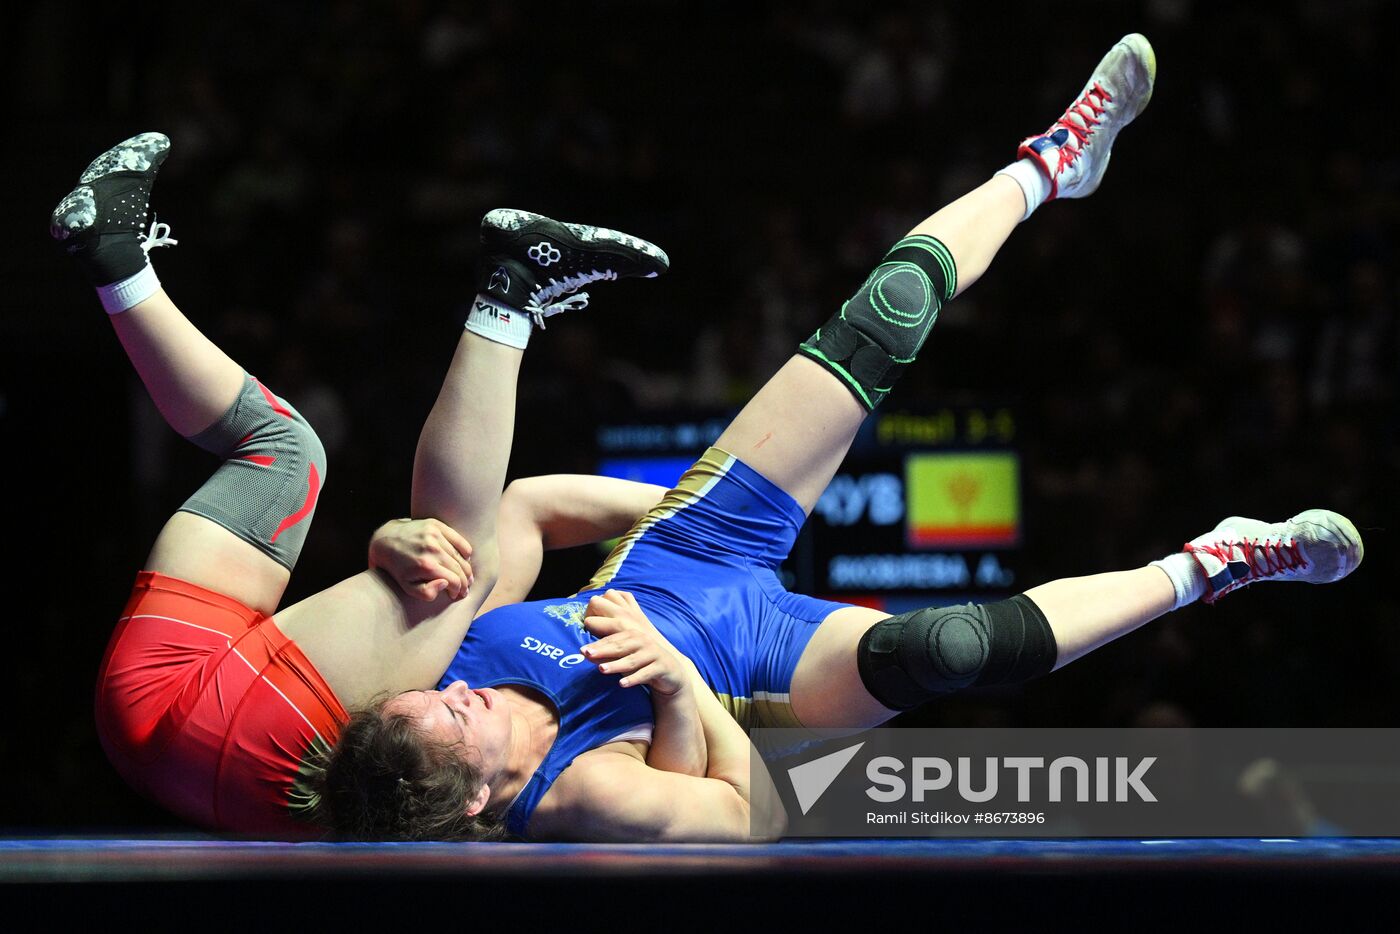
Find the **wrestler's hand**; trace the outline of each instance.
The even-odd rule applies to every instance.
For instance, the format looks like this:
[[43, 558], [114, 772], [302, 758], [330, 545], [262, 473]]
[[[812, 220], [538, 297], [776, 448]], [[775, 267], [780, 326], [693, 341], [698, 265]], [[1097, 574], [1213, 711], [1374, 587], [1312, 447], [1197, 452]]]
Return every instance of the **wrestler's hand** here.
[[580, 650], [588, 660], [597, 664], [600, 672], [611, 675], [622, 675], [620, 686], [649, 685], [654, 693], [669, 696], [683, 693], [691, 687], [690, 662], [666, 640], [647, 617], [629, 592], [610, 590], [590, 598], [583, 623], [590, 633], [599, 637], [598, 641], [584, 645]]
[[420, 520], [402, 519], [392, 520], [375, 531], [369, 549], [369, 566], [387, 573], [408, 596], [432, 603], [445, 591], [455, 601], [468, 595], [474, 574], [468, 561], [473, 551], [470, 543], [455, 530], [438, 520], [429, 518]]

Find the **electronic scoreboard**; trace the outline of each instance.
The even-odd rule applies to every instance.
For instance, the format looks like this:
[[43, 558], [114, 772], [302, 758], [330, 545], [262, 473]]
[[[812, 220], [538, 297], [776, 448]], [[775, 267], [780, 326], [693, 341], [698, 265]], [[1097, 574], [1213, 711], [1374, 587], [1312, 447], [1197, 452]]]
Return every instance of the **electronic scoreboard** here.
[[[999, 599], [1016, 591], [1022, 532], [1021, 461], [1016, 445], [1016, 419], [1009, 407], [951, 406], [925, 413], [876, 413], [865, 421], [843, 465], [816, 506], [783, 571], [785, 582], [794, 591], [899, 613], [924, 606]], [[727, 425], [730, 417], [704, 415], [605, 425], [598, 431], [599, 473], [670, 487]]]

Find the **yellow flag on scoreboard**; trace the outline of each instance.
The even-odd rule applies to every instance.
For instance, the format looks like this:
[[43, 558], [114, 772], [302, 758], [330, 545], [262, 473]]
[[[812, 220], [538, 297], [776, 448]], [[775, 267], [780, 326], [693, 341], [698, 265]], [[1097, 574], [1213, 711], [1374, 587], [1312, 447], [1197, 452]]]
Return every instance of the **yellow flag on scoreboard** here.
[[990, 548], [1015, 546], [1020, 536], [1018, 457], [1012, 452], [978, 453], [940, 453], [912, 454], [906, 459], [907, 539], [912, 548]]

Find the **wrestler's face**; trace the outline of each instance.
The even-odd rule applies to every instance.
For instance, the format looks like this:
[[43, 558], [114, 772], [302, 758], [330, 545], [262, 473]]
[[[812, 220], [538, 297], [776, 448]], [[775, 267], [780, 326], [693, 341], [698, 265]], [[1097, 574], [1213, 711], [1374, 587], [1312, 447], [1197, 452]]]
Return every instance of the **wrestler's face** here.
[[443, 690], [406, 692], [393, 699], [385, 708], [385, 713], [404, 714], [414, 717], [420, 730], [433, 741], [459, 749], [464, 760], [481, 770], [488, 784], [506, 768], [512, 726], [509, 704], [504, 696], [492, 689], [471, 690], [465, 681], [458, 680]]

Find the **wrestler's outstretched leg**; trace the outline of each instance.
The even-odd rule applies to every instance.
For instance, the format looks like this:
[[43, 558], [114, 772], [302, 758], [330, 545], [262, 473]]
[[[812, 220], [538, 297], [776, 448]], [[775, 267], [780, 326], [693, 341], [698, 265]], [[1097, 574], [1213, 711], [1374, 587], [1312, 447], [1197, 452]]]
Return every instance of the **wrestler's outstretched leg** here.
[[[829, 614], [805, 649], [791, 680], [791, 704], [795, 715], [807, 727], [872, 727], [900, 711], [969, 685], [1017, 683], [1065, 665], [1076, 658], [1192, 600], [1209, 599], [1256, 579], [1301, 579], [1320, 584], [1349, 574], [1361, 560], [1361, 539], [1347, 519], [1318, 509], [1271, 526], [1254, 520], [1228, 520], [1210, 534], [1187, 545], [1187, 551], [1141, 569], [1050, 582], [1004, 602], [953, 608], [928, 609], [895, 617], [853, 606]], [[1096, 188], [1111, 154], [1105, 142], [1147, 103], [1156, 66], [1151, 49], [1140, 35], [1125, 37], [1100, 64], [1075, 103], [1046, 133], [1021, 143], [1021, 160], [1001, 173], [1024, 193], [1025, 215], [1034, 210], [1042, 196], [1080, 197]], [[955, 206], [994, 207], [987, 228], [966, 220], [950, 225], [937, 214], [916, 231], [961, 246], [979, 275], [998, 243], [1012, 206], [1000, 205], [985, 186]], [[970, 222], [972, 231], [990, 232], [992, 238], [964, 240]]]
[[[1144, 37], [1131, 34], [1115, 45], [1098, 65], [1078, 96], [1045, 133], [1022, 141], [1017, 161], [976, 189], [928, 218], [893, 248], [853, 298], [800, 348], [800, 352], [755, 398], [717, 442], [792, 495], [809, 512], [837, 468], [864, 416], [883, 400], [904, 368], [914, 361], [943, 304], [982, 276], [1016, 225], [1048, 199], [1086, 197], [1098, 188], [1118, 133], [1141, 112], [1151, 98], [1156, 56]], [[853, 607], [831, 613], [801, 655], [790, 690], [795, 715], [810, 725], [830, 725], [830, 712], [867, 724], [889, 716], [874, 708], [855, 714], [869, 698], [854, 670], [857, 644], [880, 615]], [[1150, 583], [1145, 594], [1117, 604], [1143, 620], [1160, 610]], [[1052, 645], [1053, 635], [1042, 614], [1031, 604], [1030, 637]]]
[[865, 415], [882, 401], [904, 369], [915, 359], [944, 302], [971, 286], [986, 270], [1015, 227], [1047, 199], [1086, 197], [1098, 187], [1118, 132], [1140, 113], [1150, 99], [1155, 72], [1155, 55], [1144, 37], [1132, 35], [1119, 42], [1099, 65], [1081, 93], [1045, 134], [1022, 141], [1018, 160], [984, 184], [926, 219], [894, 246], [850, 301], [806, 342], [795, 356], [763, 387], [716, 443], [791, 494], [808, 513], [834, 474]]
[[80, 266], [95, 287], [120, 342], [162, 416], [175, 431], [224, 460], [224, 465], [164, 526], [144, 567], [224, 594], [266, 615], [275, 611], [304, 540], [325, 475], [324, 452], [310, 427], [292, 408], [259, 384], [188, 321], [161, 287], [146, 251], [173, 242], [165, 225], [144, 229], [154, 181], [171, 145], [160, 133], [145, 133], [126, 140], [96, 158], [81, 176], [79, 186], [61, 201], [51, 217], [51, 233]]
[[1198, 600], [1211, 603], [1233, 590], [1261, 581], [1336, 582], [1356, 569], [1364, 556], [1362, 539], [1351, 521], [1329, 510], [1311, 509], [1278, 524], [1234, 517], [1185, 545], [1184, 550], [1143, 568], [1052, 581], [1000, 603], [927, 609], [894, 617], [867, 608], [848, 607], [829, 616], [805, 651], [793, 679], [792, 702], [795, 715], [811, 728], [862, 728], [878, 725], [899, 712], [966, 687], [1016, 683], [1061, 667], [1167, 613]]

